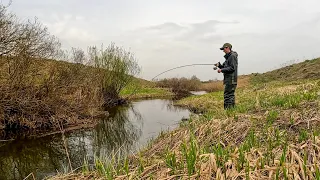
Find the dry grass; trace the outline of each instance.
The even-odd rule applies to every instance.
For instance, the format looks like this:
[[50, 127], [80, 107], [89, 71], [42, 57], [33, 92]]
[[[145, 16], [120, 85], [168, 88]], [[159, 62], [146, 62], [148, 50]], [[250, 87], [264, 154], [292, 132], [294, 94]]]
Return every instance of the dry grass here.
[[15, 136], [40, 134], [59, 130], [59, 125], [68, 128], [79, 126], [86, 126], [86, 124], [93, 122], [93, 118], [101, 115], [102, 111], [103, 98], [101, 95], [101, 89], [99, 80], [102, 77], [96, 69], [64, 62], [58, 62], [46, 60], [30, 60], [28, 67], [24, 72], [24, 75], [19, 78], [11, 79], [7, 69], [11, 62], [5, 59], [1, 59], [0, 74], [2, 82], [0, 88], [0, 108], [1, 106], [0, 114], [1, 118], [0, 125], [1, 135], [5, 133], [4, 139], [17, 137]]
[[[99, 63], [104, 65], [95, 67], [40, 58], [36, 59], [27, 55], [11, 56], [0, 57], [0, 115], [1, 119], [0, 124], [0, 139], [10, 139], [22, 136], [54, 132], [58, 130], [60, 125], [65, 128], [83, 127], [90, 123], [94, 123], [94, 119], [100, 118], [106, 114], [105, 109], [127, 102], [119, 96], [120, 92], [134, 78], [132, 74], [136, 72], [136, 65], [132, 59], [131, 54], [123, 52], [123, 50], [111, 44], [104, 52], [101, 56], [97, 55], [95, 63]], [[109, 59], [103, 56], [114, 57]], [[138, 81], [142, 83], [147, 83], [140, 80]], [[98, 60], [109, 62], [99, 62]], [[126, 55], [130, 56], [127, 59]]]
[[157, 86], [158, 87], [171, 89], [172, 92], [177, 95], [186, 95], [190, 94], [189, 91], [197, 91], [201, 85], [201, 81], [195, 76], [190, 77], [192, 78], [175, 78], [163, 79], [156, 82]]
[[320, 66], [320, 58], [316, 58], [316, 59], [309, 60], [305, 60], [304, 62], [289, 65], [282, 68], [271, 71], [261, 74], [254, 74], [255, 78], [251, 79], [254, 83], [258, 82], [258, 83], [262, 82], [266, 83], [274, 80], [293, 81], [304, 79], [318, 79], [320, 78], [320, 74], [319, 70]]
[[223, 82], [221, 81], [212, 81], [214, 82], [209, 82], [203, 83], [201, 84], [201, 88], [199, 88], [203, 91], [210, 92], [222, 91], [224, 88]]
[[[11, 3], [7, 6], [0, 4], [0, 30], [1, 34], [0, 49], [0, 135], [6, 134], [0, 139], [14, 138], [17, 136], [23, 136], [35, 133], [50, 132], [55, 131], [60, 127], [68, 128], [93, 122], [92, 119], [103, 114], [104, 108], [108, 108], [125, 102], [119, 95], [121, 90], [141, 71], [133, 54], [121, 47], [117, 47], [113, 42], [105, 48], [89, 47], [87, 53], [80, 49], [76, 48], [72, 48], [71, 54], [65, 51], [61, 49], [61, 45], [58, 39], [54, 36], [50, 35], [47, 28], [35, 18], [34, 20], [22, 20], [8, 10]], [[77, 64], [54, 61], [49, 59], [55, 59], [66, 60], [71, 56], [71, 60]], [[86, 66], [79, 63], [86, 62], [92, 66]]]
[[[201, 111], [202, 115], [193, 115], [189, 121], [182, 122], [178, 128], [170, 132], [162, 133], [147, 147], [136, 155], [129, 157], [129, 163], [111, 164], [105, 164], [105, 169], [97, 165], [94, 171], [97, 176], [106, 179], [320, 179], [320, 79], [303, 79], [292, 81], [260, 81], [259, 76], [249, 76], [255, 80], [244, 78], [242, 87], [236, 91], [236, 108], [225, 111], [223, 109], [223, 92], [219, 91], [200, 96], [193, 96], [177, 101], [178, 105]], [[54, 179], [61, 179], [69, 177], [76, 179], [91, 179], [84, 176], [84, 172], [78, 172], [68, 176], [54, 177]], [[314, 63], [314, 61], [306, 63]]]
[[[318, 93], [319, 85], [319, 81], [309, 81], [307, 80], [303, 81], [299, 81], [289, 82], [278, 81], [274, 81], [267, 84], [266, 83], [255, 85], [249, 85], [245, 88], [241, 88], [237, 89], [235, 94], [237, 107], [236, 108], [237, 111], [242, 113], [255, 112], [259, 110], [264, 109], [276, 108], [277, 106], [284, 107], [292, 107], [298, 104], [302, 101], [311, 98], [316, 98]], [[186, 98], [181, 100], [176, 103], [178, 105], [187, 107], [190, 109], [194, 109], [206, 112], [214, 113], [216, 115], [222, 115], [218, 117], [226, 116], [228, 112], [222, 111], [221, 107], [223, 107], [223, 91], [210, 93], [199, 97], [194, 96]]]
[[99, 176], [97, 173], [91, 172], [92, 173], [82, 174], [76, 174], [72, 173], [68, 174], [62, 174], [57, 176], [53, 178], [50, 179], [54, 180], [87, 180], [89, 179], [102, 180], [106, 178], [100, 177]]
[[[130, 157], [130, 164], [128, 174], [122, 167], [114, 166], [112, 178], [117, 179], [313, 179], [320, 178], [320, 172], [318, 168], [320, 164], [320, 91], [319, 80], [288, 82], [271, 82], [266, 85], [262, 84], [245, 88], [238, 92], [238, 107], [229, 111], [222, 111], [222, 92], [216, 92], [201, 96], [192, 97], [179, 101], [186, 105], [204, 109], [206, 113], [202, 115], [193, 115], [189, 121], [181, 123], [180, 127], [171, 132], [163, 133], [149, 146], [137, 156]], [[87, 178], [81, 173], [69, 175], [75, 179]], [[98, 172], [98, 177], [111, 177]], [[64, 176], [59, 179], [69, 177]]]
[[[319, 106], [315, 104], [309, 104], [312, 115], [302, 114], [298, 111], [291, 109], [290, 114], [295, 113], [294, 121], [297, 123], [290, 124], [287, 110], [281, 114], [278, 119], [271, 126], [266, 127], [266, 116], [263, 114], [254, 116], [244, 115], [239, 115], [237, 118], [217, 119], [208, 120], [195, 118], [178, 129], [159, 138], [154, 143], [150, 148], [143, 152], [142, 160], [137, 157], [133, 157], [131, 169], [128, 175], [119, 175], [114, 177], [114, 179], [208, 179], [274, 179], [286, 179], [314, 179], [319, 176], [316, 175], [316, 169], [320, 164], [320, 140], [317, 134], [312, 135], [312, 132], [309, 137], [301, 142], [298, 141], [299, 131], [306, 129], [313, 129], [320, 126], [320, 119]], [[196, 170], [192, 175], [188, 176], [187, 160], [182, 149], [182, 144], [186, 143], [190, 149], [191, 146], [193, 141], [195, 146], [196, 161], [194, 165]], [[52, 179], [90, 179], [94, 176], [81, 174], [64, 175]], [[176, 154], [176, 168], [174, 173], [167, 163], [168, 153]], [[143, 171], [139, 172], [139, 166], [144, 165]], [[254, 136], [250, 135], [250, 130], [254, 130]], [[103, 177], [101, 174], [96, 177]], [[272, 142], [271, 146], [267, 143]], [[285, 131], [288, 134], [284, 136]]]
[[[210, 82], [202, 83], [200, 89], [201, 90], [209, 92], [223, 91], [224, 90], [224, 86], [222, 81], [214, 81]], [[250, 76], [247, 75], [243, 75], [238, 77], [238, 88], [242, 88], [248, 86], [249, 84], [249, 82]]]

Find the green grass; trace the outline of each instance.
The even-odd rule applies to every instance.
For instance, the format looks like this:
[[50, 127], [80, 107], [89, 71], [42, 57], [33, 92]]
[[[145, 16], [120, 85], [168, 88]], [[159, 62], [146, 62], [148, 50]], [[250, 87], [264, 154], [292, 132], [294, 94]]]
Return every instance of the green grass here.
[[185, 159], [188, 175], [190, 176], [194, 174], [196, 169], [195, 165], [197, 161], [197, 144], [195, 139], [191, 136], [190, 141], [189, 143], [185, 142], [184, 141], [181, 145], [181, 150], [182, 154]]
[[212, 154], [213, 152], [216, 156], [216, 162], [217, 166], [224, 169], [224, 164], [229, 160], [230, 156], [231, 149], [227, 148], [224, 148], [220, 143], [212, 147]]
[[[200, 96], [194, 96], [186, 98], [175, 103], [178, 105], [185, 106], [191, 108], [200, 110], [206, 113], [214, 114], [214, 118], [230, 117], [234, 116], [240, 113], [250, 113], [250, 112], [263, 110], [284, 109], [297, 108], [301, 103], [310, 101], [314, 101], [319, 98], [320, 84], [320, 80], [304, 80], [306, 81], [293, 82], [279, 82], [277, 81], [268, 83], [268, 86], [264, 86], [261, 88], [261, 84], [251, 86], [245, 89], [240, 89], [236, 90], [236, 107], [227, 111], [223, 111], [223, 93], [222, 91], [210, 93]], [[295, 86], [296, 90], [290, 90], [290, 86]], [[307, 83], [310, 86], [306, 86]]]
[[121, 93], [120, 95], [130, 95], [135, 93], [139, 95], [140, 94], [157, 94], [161, 95], [164, 94], [168, 94], [168, 91], [164, 89], [156, 88], [149, 88], [145, 87], [147, 88], [137, 88], [136, 90], [134, 89], [125, 88]]
[[279, 114], [277, 111], [273, 110], [269, 112], [266, 119], [269, 125], [272, 125], [277, 118], [278, 118]]
[[299, 142], [302, 142], [308, 139], [309, 136], [307, 131], [303, 129], [303, 131], [302, 129], [299, 133], [299, 139], [298, 137]]
[[[232, 179], [236, 177], [240, 179], [250, 179], [254, 177], [262, 179], [270, 176], [273, 179], [293, 179], [292, 167], [299, 168], [295, 171], [301, 178], [320, 179], [319, 164], [319, 155], [312, 152], [318, 152], [320, 144], [319, 137], [320, 132], [318, 128], [319, 122], [314, 120], [307, 123], [307, 119], [319, 117], [320, 101], [320, 80], [313, 80], [307, 79], [295, 81], [275, 81], [265, 84], [260, 82], [236, 91], [236, 98], [237, 104], [236, 108], [225, 111], [223, 107], [223, 91], [215, 92], [199, 96], [193, 96], [180, 100], [176, 104], [200, 110], [202, 115], [192, 115], [188, 121], [181, 122], [179, 127], [171, 132], [162, 132], [143, 152], [143, 156], [137, 156], [135, 162], [131, 162], [131, 173], [136, 177], [143, 178], [138, 175], [147, 174], [143, 177], [158, 179], [164, 178], [191, 179], [199, 177], [199, 179], [221, 178]], [[230, 177], [230, 167], [234, 168], [234, 176]], [[314, 163], [309, 160], [308, 156], [313, 156]], [[129, 174], [126, 169], [122, 174]], [[314, 145], [307, 146], [311, 141]]]
[[[295, 117], [289, 114], [287, 118], [282, 117], [287, 109], [299, 109], [306, 102], [312, 102], [318, 99], [317, 93], [320, 90], [318, 86], [319, 81], [306, 81], [311, 85], [307, 87], [302, 84], [296, 84], [296, 89], [292, 91], [288, 87], [293, 84], [288, 83], [283, 86], [278, 82], [270, 83], [269, 87], [257, 91], [245, 89], [238, 90], [238, 100], [239, 104], [236, 108], [226, 111], [222, 110], [223, 96], [221, 92], [215, 92], [200, 96], [192, 96], [179, 101], [192, 104], [198, 108], [200, 107], [207, 110], [197, 121], [193, 116], [189, 121], [181, 122], [179, 130], [188, 132], [185, 138], [179, 139], [181, 142], [178, 149], [171, 149], [168, 143], [165, 151], [158, 154], [162, 159], [165, 166], [169, 169], [168, 173], [172, 176], [180, 174], [184, 172], [190, 177], [200, 176], [199, 171], [199, 164], [204, 163], [206, 158], [200, 158], [200, 154], [213, 154], [215, 158], [215, 163], [222, 173], [222, 176], [227, 177], [227, 169], [226, 164], [230, 161], [234, 163], [235, 167], [238, 172], [244, 172], [243, 178], [250, 179], [250, 174], [255, 171], [263, 170], [268, 166], [277, 168], [273, 173], [273, 179], [290, 179], [289, 171], [286, 164], [291, 162], [289, 155], [289, 144], [293, 142], [303, 142], [312, 139], [314, 143], [320, 132], [315, 129], [307, 130], [302, 128], [294, 134], [293, 133], [276, 125], [286, 119], [290, 125], [294, 125]], [[243, 140], [239, 145], [232, 144], [226, 145], [218, 143], [223, 140], [218, 137], [210, 137], [212, 130], [201, 130], [197, 129], [204, 123], [210, 123], [213, 118], [232, 118], [234, 122], [241, 122], [243, 119], [242, 115], [259, 110], [263, 112], [258, 119], [253, 117], [250, 118], [251, 124]], [[104, 172], [106, 179], [117, 174], [129, 175], [128, 162], [124, 161], [124, 167], [120, 174], [116, 171], [111, 173], [108, 166], [101, 168], [101, 165], [97, 164], [98, 172]], [[143, 173], [152, 162], [142, 160], [145, 158], [154, 159], [153, 157], [143, 157], [139, 155], [136, 165], [137, 178]], [[302, 152], [302, 168], [305, 173], [309, 172], [310, 165], [306, 157], [307, 152]], [[214, 144], [212, 141], [200, 142], [196, 135], [199, 131], [208, 136], [209, 140], [215, 139]], [[171, 132], [161, 132], [157, 141], [160, 142], [171, 136]], [[256, 164], [252, 165], [252, 157], [256, 151], [262, 152], [257, 158]], [[319, 170], [315, 169], [314, 178], [319, 177]], [[220, 126], [222, 132], [228, 124]], [[141, 89], [141, 92], [149, 92], [151, 91]], [[155, 177], [150, 172], [150, 177]], [[238, 132], [240, 135], [245, 132]], [[148, 148], [152, 148], [151, 144]], [[211, 142], [211, 144], [206, 143]]]
[[176, 170], [178, 166], [178, 164], [175, 152], [171, 152], [168, 148], [167, 151], [167, 153], [165, 155], [165, 162], [167, 166], [167, 167], [171, 169], [171, 172], [170, 172], [172, 175], [175, 174]]
[[160, 97], [172, 96], [174, 94], [167, 89], [154, 87], [150, 85], [148, 86], [141, 84], [139, 84], [139, 80], [137, 83], [135, 80], [135, 82], [131, 84], [126, 87], [120, 92], [120, 96], [124, 98], [135, 99], [143, 98]]
[[319, 69], [320, 67], [320, 58], [315, 58], [317, 59], [307, 60], [305, 61], [300, 63], [289, 65], [285, 67], [268, 72], [261, 74], [257, 74], [251, 79], [251, 83], [256, 84], [264, 83], [268, 83], [272, 81], [280, 80], [293, 82], [298, 80], [313, 79], [319, 79], [320, 77]]
[[320, 174], [319, 165], [316, 165], [315, 175], [315, 179], [318, 180], [320, 180]]

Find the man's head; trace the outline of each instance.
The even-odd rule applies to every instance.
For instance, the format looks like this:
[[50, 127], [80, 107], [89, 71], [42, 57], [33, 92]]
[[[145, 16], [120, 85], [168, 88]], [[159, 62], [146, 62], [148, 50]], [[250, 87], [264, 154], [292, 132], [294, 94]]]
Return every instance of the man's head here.
[[232, 48], [232, 45], [230, 43], [226, 43], [219, 49], [222, 50], [223, 50], [226, 54], [231, 52]]

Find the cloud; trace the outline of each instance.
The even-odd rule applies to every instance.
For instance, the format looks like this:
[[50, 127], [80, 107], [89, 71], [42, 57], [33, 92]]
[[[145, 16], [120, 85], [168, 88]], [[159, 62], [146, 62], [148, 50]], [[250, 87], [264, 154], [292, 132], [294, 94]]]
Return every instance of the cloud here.
[[[214, 63], [218, 61], [224, 61], [223, 54], [218, 48], [225, 42], [231, 42], [234, 46], [234, 50], [239, 53], [239, 74], [249, 74], [255, 72], [263, 72], [277, 68], [282, 64], [291, 60], [301, 60], [320, 56], [320, 50], [314, 47], [320, 43], [320, 38], [317, 34], [320, 30], [320, 22], [318, 16], [316, 18], [306, 21], [289, 28], [275, 32], [235, 33], [229, 32], [223, 33], [227, 26], [230, 28], [237, 27], [241, 22], [225, 22], [214, 20], [210, 20], [197, 23], [190, 23], [180, 24], [171, 22], [138, 29], [129, 37], [125, 37], [126, 40], [131, 39], [139, 39], [139, 43], [135, 43], [131, 44], [140, 59], [141, 64], [144, 64], [143, 73], [145, 78], [151, 79], [153, 75], [170, 68], [185, 64], [204, 63]], [[208, 67], [196, 67], [181, 69], [163, 75], [159, 78], [177, 76], [191, 76], [194, 74], [203, 80], [216, 78], [221, 79], [222, 77], [215, 73]]]
[[[49, 27], [49, 31], [61, 39], [63, 45], [68, 48], [72, 46], [86, 49], [87, 45], [98, 45], [113, 42], [134, 52], [142, 69], [142, 77], [148, 79], [157, 73], [179, 65], [198, 63], [213, 63], [217, 61], [223, 61], [223, 53], [218, 49], [223, 43], [228, 42], [232, 43], [239, 54], [239, 71], [241, 75], [253, 72], [264, 72], [277, 67], [284, 62], [294, 59], [302, 59], [320, 56], [320, 49], [316, 47], [320, 44], [319, 35], [320, 27], [319, 0], [302, 1], [296, 0], [271, 0], [257, 3], [253, 0], [237, 1], [233, 0], [227, 1], [193, 1], [185, 0], [174, 1], [164, 0], [160, 2], [138, 1], [110, 1], [98, 0], [92, 3], [82, 0], [73, 0], [65, 1], [59, 0], [53, 1], [29, 0], [31, 1], [16, 0], [11, 8], [19, 17], [30, 18], [36, 16]], [[190, 67], [165, 74], [160, 77], [171, 77], [176, 75], [187, 76], [196, 75], [202, 79], [213, 79], [217, 77], [221, 79], [222, 75], [212, 71], [211, 67]]]
[[63, 34], [64, 39], [71, 39], [69, 40], [76, 39], [80, 39], [80, 38], [84, 41], [94, 41], [96, 38], [93, 34], [83, 30], [83, 29], [76, 27], [72, 27], [64, 29]]
[[59, 14], [51, 14], [50, 19], [49, 19], [43, 24], [47, 26], [51, 33], [58, 37], [63, 43], [64, 47], [68, 48], [73, 47], [79, 47], [86, 48], [86, 46], [88, 46], [90, 42], [96, 41], [98, 38], [95, 36], [96, 35], [88, 30], [90, 29], [82, 28], [86, 26], [86, 20], [85, 18], [81, 16], [77, 16], [69, 14], [57, 15]]
[[181, 53], [188, 50], [194, 49], [195, 46], [198, 47], [205, 43], [220, 42], [222, 39], [222, 35], [218, 32], [219, 28], [223, 28], [223, 26], [228, 25], [234, 25], [239, 22], [226, 22], [215, 20], [208, 20], [203, 22], [191, 23], [180, 23], [168, 22], [161, 24], [147, 27], [139, 28], [126, 34], [120, 37], [125, 40], [131, 39], [131, 46], [138, 48], [144, 47], [143, 48], [147, 54], [148, 51], [160, 53], [158, 52], [175, 53]]
[[184, 29], [185, 29], [185, 27], [181, 25], [171, 22], [166, 22], [168, 23], [165, 23], [158, 25], [147, 27], [143, 28], [143, 29], [152, 31], [154, 30], [159, 32], [163, 31], [161, 32], [170, 32], [174, 31], [175, 32], [180, 31]]
[[150, 37], [159, 39], [162, 38], [172, 38], [172, 40], [177, 41], [185, 42], [196, 41], [200, 40], [200, 41], [204, 40], [208, 38], [217, 38], [218, 36], [217, 31], [219, 28], [219, 26], [221, 26], [229, 24], [235, 24], [240, 23], [235, 21], [233, 22], [226, 22], [214, 20], [209, 20], [205, 21], [196, 23], [188, 23], [178, 24], [173, 22], [169, 22], [161, 24], [148, 27], [140, 28], [136, 30], [132, 33], [140, 39], [143, 34], [147, 40]]

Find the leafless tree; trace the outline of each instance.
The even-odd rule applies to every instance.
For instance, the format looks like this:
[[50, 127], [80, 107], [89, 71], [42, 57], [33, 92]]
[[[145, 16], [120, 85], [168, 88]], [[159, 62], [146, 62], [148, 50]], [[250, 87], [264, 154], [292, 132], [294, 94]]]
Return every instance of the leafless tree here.
[[56, 58], [60, 50], [61, 45], [58, 39], [54, 36], [50, 35], [47, 28], [42, 25], [36, 18], [33, 20], [22, 21], [15, 15], [9, 12], [8, 11], [8, 6], [0, 5], [0, 58], [6, 58], [8, 78], [9, 84], [17, 87], [21, 86], [21, 83], [26, 81], [26, 79], [31, 80], [26, 76], [30, 76], [30, 67], [32, 63], [32, 60], [39, 59], [51, 59]]
[[61, 46], [59, 40], [55, 37], [49, 34], [48, 29], [41, 24], [36, 18], [33, 20], [29, 20], [25, 22], [21, 22], [17, 17], [17, 16], [7, 11], [7, 7], [0, 4], [0, 56], [18, 56], [22, 55], [26, 57], [37, 58], [54, 58], [57, 54]]
[[20, 28], [20, 24], [17, 23], [18, 21], [17, 17], [13, 14], [7, 12], [7, 7], [3, 5], [0, 5], [0, 57], [6, 55], [10, 54], [14, 50], [16, 46], [16, 42], [18, 41], [18, 37], [22, 35], [21, 29]]
[[[38, 131], [50, 129], [54, 130], [60, 127], [59, 122], [67, 126], [70, 123], [81, 123], [89, 117], [99, 115], [102, 107], [108, 107], [120, 102], [119, 92], [135, 78], [134, 77], [140, 70], [135, 58], [132, 53], [125, 50], [112, 44], [105, 49], [98, 50], [96, 47], [90, 47], [86, 55], [82, 49], [73, 48], [69, 51], [65, 51], [60, 48], [60, 44], [57, 38], [49, 34], [48, 29], [41, 24], [36, 18], [32, 20], [23, 21], [13, 14], [8, 11], [8, 6], [0, 5], [0, 89], [0, 116], [5, 118], [7, 121], [0, 120], [0, 127], [16, 128], [27, 127]], [[63, 60], [72, 60], [77, 63], [84, 63], [85, 60], [90, 62], [88, 66], [64, 62], [44, 61], [50, 59], [58, 59]]]
[[84, 50], [83, 50], [80, 48], [72, 48], [71, 52], [72, 54], [71, 60], [76, 63], [78, 63], [83, 64], [85, 60], [85, 54]]

